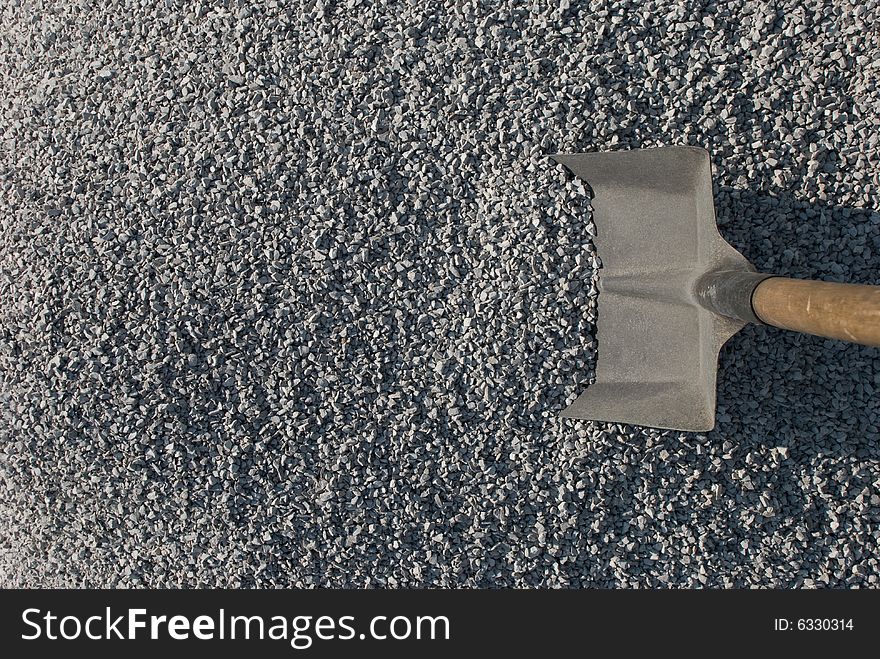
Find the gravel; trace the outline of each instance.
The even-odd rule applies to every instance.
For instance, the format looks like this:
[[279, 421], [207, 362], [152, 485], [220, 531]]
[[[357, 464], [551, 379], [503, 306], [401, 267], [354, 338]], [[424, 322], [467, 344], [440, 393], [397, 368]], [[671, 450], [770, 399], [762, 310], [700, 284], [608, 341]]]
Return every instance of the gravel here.
[[696, 434], [558, 419], [558, 413], [589, 384], [595, 352], [597, 262], [586, 188], [546, 157], [551, 153], [681, 144], [703, 145], [713, 151], [719, 224], [725, 236], [761, 269], [795, 276], [878, 283], [880, 183], [880, 4], [876, 1], [750, 2], [416, 2], [192, 3], [173, 0], [85, 2], [2, 2], [0, 96], [0, 582], [4, 586], [200, 586], [843, 587], [880, 585], [879, 351], [765, 328], [747, 328], [721, 353], [717, 430]]

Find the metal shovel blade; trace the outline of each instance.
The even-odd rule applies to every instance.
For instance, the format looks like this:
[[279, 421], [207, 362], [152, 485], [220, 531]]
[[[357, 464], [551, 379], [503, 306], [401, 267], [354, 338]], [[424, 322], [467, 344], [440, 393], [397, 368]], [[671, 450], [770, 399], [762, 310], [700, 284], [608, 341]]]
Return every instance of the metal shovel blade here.
[[592, 208], [597, 232], [595, 243], [602, 266], [599, 279], [596, 381], [561, 414], [565, 417], [634, 424], [686, 431], [708, 431], [714, 427], [717, 359], [721, 346], [746, 323], [711, 312], [698, 304], [694, 294], [695, 284], [703, 275], [715, 271], [755, 271], [748, 261], [719, 235], [715, 222], [709, 153], [703, 149], [691, 147], [666, 147], [606, 153], [555, 155], [554, 159], [589, 184], [593, 191]]

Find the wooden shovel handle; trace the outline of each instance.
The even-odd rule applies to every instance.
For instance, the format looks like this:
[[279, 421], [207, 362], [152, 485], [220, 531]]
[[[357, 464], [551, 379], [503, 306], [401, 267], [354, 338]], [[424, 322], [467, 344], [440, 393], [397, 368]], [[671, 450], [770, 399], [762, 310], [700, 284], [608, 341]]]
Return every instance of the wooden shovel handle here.
[[782, 277], [772, 277], [759, 282], [752, 295], [752, 307], [757, 317], [764, 323], [785, 329], [872, 346], [880, 346], [880, 286], [791, 279]]

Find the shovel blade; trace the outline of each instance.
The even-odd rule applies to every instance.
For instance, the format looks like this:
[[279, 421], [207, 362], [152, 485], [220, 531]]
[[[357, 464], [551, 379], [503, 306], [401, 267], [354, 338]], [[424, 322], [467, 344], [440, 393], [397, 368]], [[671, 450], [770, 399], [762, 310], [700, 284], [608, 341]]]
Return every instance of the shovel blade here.
[[715, 222], [709, 154], [695, 147], [666, 147], [622, 152], [557, 155], [553, 158], [589, 184], [593, 193], [593, 217], [597, 232], [595, 243], [602, 265], [599, 280], [596, 381], [561, 414], [565, 417], [624, 423], [679, 430], [708, 431], [714, 427], [717, 359], [720, 348], [745, 323], [715, 314], [699, 305], [694, 294], [696, 282], [703, 274], [718, 269], [753, 270], [747, 260], [720, 237]]

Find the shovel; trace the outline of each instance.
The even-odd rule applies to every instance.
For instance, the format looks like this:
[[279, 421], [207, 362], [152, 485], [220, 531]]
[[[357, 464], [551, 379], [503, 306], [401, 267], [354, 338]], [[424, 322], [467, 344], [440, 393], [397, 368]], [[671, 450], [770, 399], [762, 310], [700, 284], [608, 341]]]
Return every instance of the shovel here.
[[602, 265], [599, 283], [597, 332], [598, 350], [595, 382], [562, 413], [562, 417], [624, 423], [685, 431], [710, 431], [715, 425], [717, 357], [722, 345], [749, 322], [880, 347], [880, 286], [798, 280], [757, 272], [747, 259], [721, 237], [715, 223], [709, 153], [696, 147], [668, 147], [615, 152], [556, 155], [552, 157], [592, 187], [596, 246]]

